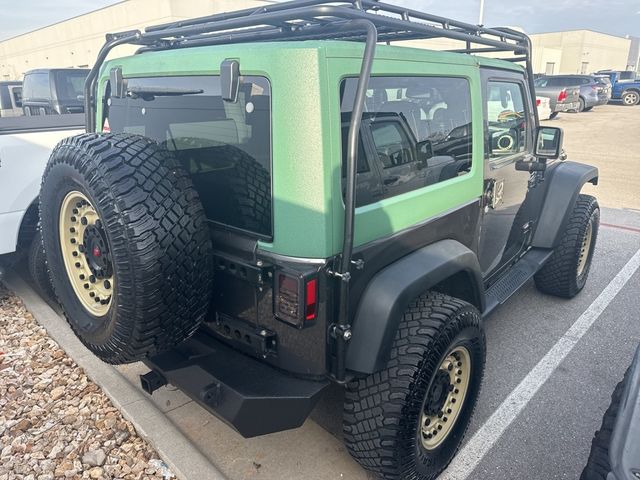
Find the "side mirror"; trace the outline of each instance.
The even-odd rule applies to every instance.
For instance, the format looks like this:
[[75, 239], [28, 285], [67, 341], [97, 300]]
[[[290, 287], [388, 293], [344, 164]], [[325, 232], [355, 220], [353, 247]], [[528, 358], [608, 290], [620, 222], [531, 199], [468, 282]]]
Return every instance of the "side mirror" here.
[[434, 157], [432, 141], [428, 140], [424, 140], [416, 143], [417, 159], [422, 162], [426, 165], [427, 159]]
[[561, 156], [563, 140], [563, 132], [561, 128], [542, 126], [538, 127], [534, 155], [539, 158], [546, 159], [557, 159]]
[[222, 99], [225, 101], [235, 103], [237, 102], [240, 83], [240, 77], [239, 64], [238, 60], [229, 59], [225, 59], [220, 65]]

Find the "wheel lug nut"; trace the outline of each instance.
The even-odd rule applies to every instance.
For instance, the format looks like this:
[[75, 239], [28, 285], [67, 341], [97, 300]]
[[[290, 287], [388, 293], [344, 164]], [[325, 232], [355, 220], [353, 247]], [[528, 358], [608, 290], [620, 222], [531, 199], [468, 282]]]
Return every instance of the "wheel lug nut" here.
[[90, 287], [91, 286], [87, 283], [85, 283], [84, 286], [85, 289], [89, 289]]
[[74, 216], [71, 216], [70, 219], [72, 222], [76, 222], [77, 220], [78, 219]]
[[76, 244], [77, 242], [75, 238], [71, 238], [70, 241], [72, 244]]
[[459, 391], [456, 387], [456, 389], [454, 389], [454, 393], [457, 394], [459, 393]]
[[461, 383], [461, 379], [459, 378], [457, 378], [456, 381], [456, 383], [459, 383], [457, 384]]
[[78, 252], [77, 251], [73, 251], [72, 254], [75, 258], [76, 257], [78, 256]]
[[111, 284], [109, 280], [105, 280], [104, 283], [104, 288], [109, 289], [111, 288]]
[[89, 294], [91, 298], [92, 296], [92, 299], [95, 295], [95, 293], [94, 292], [90, 292]]
[[447, 409], [447, 413], [450, 414], [452, 413], [452, 409], [448, 408], [450, 409]]
[[442, 430], [443, 426], [442, 428], [442, 425], [438, 425], [437, 429], [438, 427], [438, 430]]
[[104, 305], [108, 304], [108, 300], [104, 299], [100, 300], [100, 302], [103, 306]]
[[435, 428], [432, 433], [434, 437], [435, 436], [436, 436], [438, 432]]
[[461, 367], [462, 366], [462, 362], [458, 361], [457, 364], [458, 367]]
[[426, 435], [427, 439], [431, 439], [432, 438], [432, 434], [428, 434]]
[[462, 370], [458, 369], [460, 370], [457, 370], [457, 375], [462, 375], [463, 371], [462, 373]]
[[100, 298], [99, 297], [95, 297], [94, 300], [97, 304], [98, 303], [100, 302]]
[[80, 268], [81, 266], [80, 262], [76, 262], [75, 265], [76, 268]]
[[75, 214], [77, 215], [79, 213], [78, 209], [74, 208], [72, 211], [74, 215]]
[[451, 403], [456, 403], [456, 399], [454, 398], [452, 398], [451, 401]]
[[77, 230], [73, 227], [71, 227], [70, 230], [71, 233], [75, 233], [76, 231]]
[[444, 417], [442, 418], [443, 422], [447, 422], [448, 418], [446, 417]]

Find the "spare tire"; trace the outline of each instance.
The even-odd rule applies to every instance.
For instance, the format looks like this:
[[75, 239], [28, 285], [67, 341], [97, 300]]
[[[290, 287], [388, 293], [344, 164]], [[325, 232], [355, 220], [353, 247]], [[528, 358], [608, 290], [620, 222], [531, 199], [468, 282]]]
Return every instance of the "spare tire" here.
[[44, 173], [40, 197], [41, 231], [53, 287], [71, 326], [83, 343], [103, 361], [113, 364], [129, 363], [166, 351], [192, 335], [203, 320], [209, 305], [211, 288], [212, 246], [203, 207], [189, 177], [172, 153], [145, 137], [125, 134], [85, 134], [65, 139], [55, 147]]

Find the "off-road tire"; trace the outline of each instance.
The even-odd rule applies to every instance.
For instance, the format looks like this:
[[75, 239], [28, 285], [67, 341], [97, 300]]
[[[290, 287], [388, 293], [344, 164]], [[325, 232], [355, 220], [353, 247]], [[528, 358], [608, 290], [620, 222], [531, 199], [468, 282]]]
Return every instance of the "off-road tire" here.
[[[555, 249], [551, 257], [542, 268], [534, 277], [536, 286], [541, 292], [560, 297], [571, 298], [581, 291], [587, 280], [596, 244], [599, 224], [600, 212], [597, 200], [593, 196], [580, 194], [576, 201], [559, 244]], [[579, 266], [583, 243], [587, 235], [589, 223], [592, 224], [591, 239], [585, 266], [580, 274], [578, 266]]]
[[640, 104], [640, 93], [636, 91], [627, 91], [622, 94], [621, 98], [623, 105], [628, 106], [634, 106]]
[[29, 248], [28, 257], [28, 269], [31, 277], [39, 293], [49, 300], [54, 300], [55, 296], [50, 278], [40, 230], [38, 229], [36, 232]]
[[617, 384], [614, 390], [611, 398], [611, 402], [604, 415], [600, 429], [595, 433], [587, 463], [580, 477], [580, 480], [606, 480], [611, 468], [609, 457], [609, 447], [616, 420], [624, 391], [628, 382], [629, 374], [629, 368], [625, 374], [622, 381]]
[[[55, 293], [73, 330], [85, 345], [103, 361], [113, 364], [133, 362], [166, 351], [183, 341], [195, 332], [204, 317], [210, 302], [212, 261], [212, 246], [202, 205], [188, 175], [172, 153], [145, 137], [125, 134], [84, 134], [62, 140], [53, 151], [43, 177], [40, 199], [40, 210], [43, 241]], [[106, 313], [97, 317], [87, 309], [76, 292], [65, 267], [60, 232], [62, 203], [70, 192], [80, 192], [99, 216], [111, 259], [114, 284]]]
[[[349, 383], [346, 388], [343, 421], [344, 440], [351, 455], [365, 468], [389, 480], [411, 479], [420, 480], [433, 479], [447, 466], [455, 454], [465, 433], [476, 403], [483, 377], [486, 349], [480, 314], [476, 308], [465, 302], [440, 293], [429, 292], [422, 295], [410, 304], [399, 324], [387, 364], [383, 370]], [[431, 450], [425, 450], [420, 435], [420, 423], [426, 397], [448, 352], [460, 344], [467, 348], [471, 358], [471, 372], [466, 396], [453, 427], [440, 445]]]

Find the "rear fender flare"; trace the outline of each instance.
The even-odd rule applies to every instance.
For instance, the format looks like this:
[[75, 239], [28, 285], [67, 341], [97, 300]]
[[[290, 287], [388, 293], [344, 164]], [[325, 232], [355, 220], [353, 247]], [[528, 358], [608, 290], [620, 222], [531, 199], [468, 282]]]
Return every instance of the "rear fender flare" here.
[[409, 254], [377, 273], [369, 283], [363, 294], [354, 317], [352, 329], [352, 337], [347, 350], [346, 366], [348, 370], [368, 374], [373, 373], [384, 368], [388, 360], [391, 347], [404, 311], [412, 300], [444, 280], [462, 272], [467, 274], [473, 290], [474, 304], [480, 311], [484, 310], [485, 302], [483, 282], [479, 264], [476, 254], [458, 241], [446, 239], [427, 246]]

